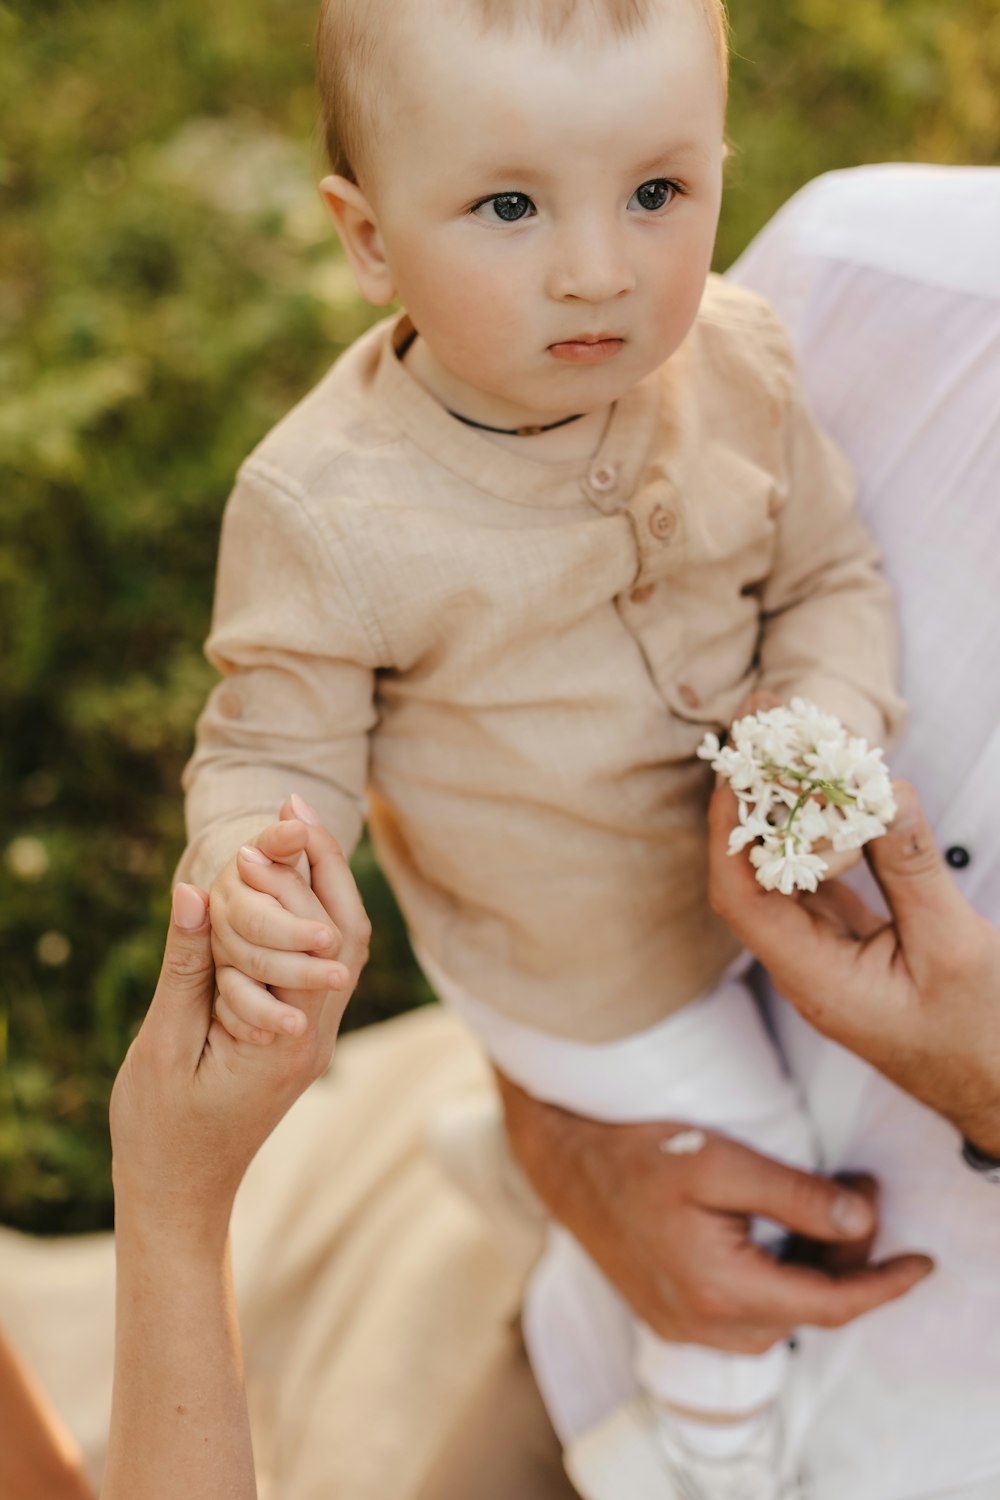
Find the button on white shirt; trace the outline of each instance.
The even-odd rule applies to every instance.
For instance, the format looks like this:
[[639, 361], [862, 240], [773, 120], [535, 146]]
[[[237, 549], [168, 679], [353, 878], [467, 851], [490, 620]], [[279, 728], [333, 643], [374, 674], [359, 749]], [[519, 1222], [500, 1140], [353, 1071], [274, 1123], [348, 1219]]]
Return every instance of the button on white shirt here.
[[[884, 166], [828, 175], [803, 190], [760, 235], [730, 274], [771, 300], [793, 330], [806, 388], [819, 419], [850, 457], [861, 480], [863, 515], [880, 542], [898, 594], [904, 653], [903, 689], [912, 713], [905, 741], [891, 759], [894, 772], [915, 782], [943, 850], [962, 849], [970, 857], [950, 860], [961, 890], [982, 913], [1000, 924], [1000, 169]], [[827, 1166], [869, 1169], [883, 1181], [881, 1253], [913, 1248], [934, 1254], [939, 1269], [909, 1297], [833, 1334], [804, 1330], [794, 1422], [814, 1480], [816, 1500], [976, 1500], [1000, 1497], [1000, 1189], [981, 1181], [959, 1161], [955, 1131], [842, 1050], [819, 1038], [785, 1005], [777, 1013], [782, 1040], [817, 1124]]]

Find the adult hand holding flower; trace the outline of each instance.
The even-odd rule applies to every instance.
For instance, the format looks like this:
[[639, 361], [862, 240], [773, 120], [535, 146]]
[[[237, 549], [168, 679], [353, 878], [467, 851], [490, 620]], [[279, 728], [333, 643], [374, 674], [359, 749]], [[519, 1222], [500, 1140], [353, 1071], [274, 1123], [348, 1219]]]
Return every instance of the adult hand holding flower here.
[[879, 916], [848, 886], [833, 880], [793, 900], [761, 887], [748, 860], [728, 857], [729, 835], [738, 818], [736, 793], [720, 781], [710, 805], [710, 893], [714, 908], [769, 971], [775, 985], [816, 1029], [868, 1061], [907, 1092], [947, 1118], [986, 1155], [1000, 1155], [1000, 933], [967, 903], [947, 871], [912, 786], [894, 783], [898, 813], [889, 831], [866, 847], [865, 854], [888, 905], [890, 917]]

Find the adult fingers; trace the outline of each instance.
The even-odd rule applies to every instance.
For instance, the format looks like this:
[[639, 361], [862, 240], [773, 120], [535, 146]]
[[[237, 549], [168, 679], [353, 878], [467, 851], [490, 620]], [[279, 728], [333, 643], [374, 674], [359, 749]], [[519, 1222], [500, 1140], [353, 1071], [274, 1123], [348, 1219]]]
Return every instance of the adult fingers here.
[[709, 804], [709, 896], [713, 907], [745, 945], [767, 962], [766, 951], [779, 950], [789, 941], [800, 940], [809, 923], [798, 903], [775, 892], [768, 892], [757, 882], [753, 868], [745, 854], [730, 855], [728, 851], [729, 834], [738, 823], [738, 801], [728, 784], [719, 777]]
[[159, 978], [150, 1008], [148, 1020], [155, 1026], [169, 1026], [171, 1036], [182, 1051], [196, 1061], [202, 1050], [210, 1022], [215, 986], [207, 896], [199, 888], [183, 883], [175, 887], [172, 897], [171, 916]]
[[326, 910], [335, 920], [343, 936], [340, 960], [353, 969], [356, 977], [367, 960], [371, 933], [371, 926], [347, 860], [335, 838], [319, 822], [318, 815], [305, 801], [294, 794], [280, 812], [283, 818], [289, 811], [307, 827], [308, 836], [304, 850], [309, 863], [312, 888]]
[[950, 951], [963, 922], [968, 920], [969, 908], [944, 864], [914, 788], [909, 783], [894, 783], [898, 812], [887, 833], [867, 846], [867, 853], [873, 873], [884, 894], [908, 959]]
[[713, 1137], [695, 1160], [692, 1194], [702, 1206], [721, 1212], [765, 1217], [791, 1231], [817, 1241], [839, 1242], [857, 1239], [871, 1232], [875, 1221], [873, 1206], [866, 1194], [824, 1176], [785, 1165], [725, 1137]]
[[800, 899], [801, 906], [812, 916], [822, 918], [834, 932], [859, 940], [864, 940], [883, 928], [886, 924], [886, 919], [871, 910], [863, 899], [850, 887], [837, 880], [823, 881], [815, 893], [803, 895]]
[[743, 1316], [749, 1321], [792, 1327], [806, 1324], [823, 1327], [840, 1327], [886, 1303], [906, 1295], [934, 1269], [931, 1258], [918, 1254], [902, 1254], [879, 1264], [834, 1274], [822, 1269], [778, 1262], [762, 1254], [741, 1279], [739, 1293]]
[[839, 1173], [836, 1180], [866, 1200], [871, 1205], [872, 1217], [870, 1229], [857, 1237], [836, 1242], [818, 1242], [795, 1234], [791, 1237], [781, 1254], [781, 1263], [811, 1265], [835, 1274], [868, 1268], [876, 1235], [879, 1191], [877, 1182], [865, 1173]]
[[713, 907], [745, 945], [767, 967], [776, 986], [818, 1029], [840, 1037], [840, 1010], [847, 987], [858, 988], [856, 968], [862, 947], [842, 917], [848, 910], [855, 919], [859, 911], [846, 897], [834, 922], [825, 918], [831, 902], [842, 901], [836, 893], [811, 902], [762, 889], [745, 854], [728, 855], [728, 836], [736, 820], [736, 800], [728, 786], [721, 782], [716, 788], [709, 807], [709, 895]]

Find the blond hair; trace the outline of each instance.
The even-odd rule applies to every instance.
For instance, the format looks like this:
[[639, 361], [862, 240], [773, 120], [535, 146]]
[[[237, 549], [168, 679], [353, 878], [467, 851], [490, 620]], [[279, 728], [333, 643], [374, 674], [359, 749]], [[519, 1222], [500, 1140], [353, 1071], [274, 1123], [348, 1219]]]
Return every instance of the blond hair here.
[[[372, 81], [377, 72], [380, 41], [400, 0], [323, 0], [316, 41], [322, 132], [327, 155], [333, 172], [355, 182], [370, 158], [375, 116]], [[608, 26], [615, 35], [626, 35], [643, 28], [656, 0], [471, 0], [471, 8], [485, 30], [514, 30], [519, 24], [532, 24], [546, 40], [554, 40], [587, 15]], [[729, 27], [725, 0], [693, 0], [702, 9], [718, 54], [724, 87], [729, 83]]]

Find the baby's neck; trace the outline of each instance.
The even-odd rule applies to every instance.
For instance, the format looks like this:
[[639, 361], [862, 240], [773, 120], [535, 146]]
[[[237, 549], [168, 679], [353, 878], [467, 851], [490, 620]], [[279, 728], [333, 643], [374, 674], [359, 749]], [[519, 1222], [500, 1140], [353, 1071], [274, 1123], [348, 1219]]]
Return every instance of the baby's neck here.
[[[603, 406], [568, 422], [559, 423], [529, 436], [520, 435], [515, 431], [493, 431], [473, 420], [470, 425], [489, 441], [512, 452], [546, 464], [583, 463], [593, 456], [602, 439], [610, 416], [611, 406]], [[426, 344], [416, 335], [404, 349], [401, 356], [412, 376], [437, 400], [448, 409], [452, 410], [447, 393], [438, 388], [434, 367], [426, 358]]]

